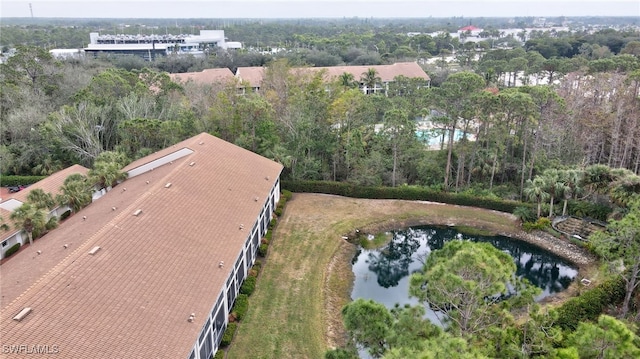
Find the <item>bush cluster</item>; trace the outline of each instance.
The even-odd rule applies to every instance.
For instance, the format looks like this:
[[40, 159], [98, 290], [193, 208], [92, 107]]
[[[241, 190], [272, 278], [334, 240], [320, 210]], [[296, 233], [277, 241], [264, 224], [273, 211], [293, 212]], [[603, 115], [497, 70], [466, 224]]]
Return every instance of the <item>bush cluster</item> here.
[[257, 279], [255, 276], [248, 276], [243, 283], [240, 289], [240, 293], [249, 296], [254, 292]]
[[237, 323], [233, 322], [230, 322], [227, 327], [223, 335], [220, 343], [220, 347], [224, 348], [230, 345], [237, 329]]
[[218, 350], [214, 356], [213, 355], [213, 359], [223, 359], [225, 355], [225, 352], [221, 350]]
[[37, 182], [47, 177], [45, 176], [30, 176], [8, 175], [0, 175], [0, 186], [5, 186], [3, 187], [10, 186], [29, 185]]
[[232, 309], [232, 313], [235, 317], [239, 321], [243, 319], [246, 314], [248, 310], [248, 295], [244, 294], [239, 294], [236, 300]]
[[5, 253], [5, 257], [8, 257], [12, 255], [17, 252], [20, 248], [21, 244], [20, 243], [16, 243], [8, 249], [7, 250]]
[[575, 331], [580, 322], [587, 321], [595, 322], [606, 307], [611, 304], [616, 304], [623, 300], [625, 293], [625, 284], [622, 277], [618, 277], [608, 280], [576, 297], [570, 299], [557, 309], [558, 318], [554, 324], [565, 330]]
[[265, 257], [266, 257], [268, 249], [268, 244], [266, 243], [261, 243], [258, 250], [258, 255], [264, 258]]
[[486, 197], [478, 197], [474, 195], [462, 193], [460, 194], [443, 192], [423, 187], [413, 186], [389, 187], [373, 187], [359, 186], [354, 184], [342, 182], [322, 181], [282, 181], [282, 186], [288, 190], [294, 192], [321, 193], [332, 194], [356, 198], [387, 199], [419, 200], [485, 208], [503, 212], [512, 213], [518, 207], [527, 205], [520, 202]]
[[569, 213], [578, 217], [586, 217], [596, 219], [600, 221], [606, 222], [609, 216], [613, 212], [613, 208], [609, 206], [602, 204], [585, 201], [579, 201], [573, 200], [568, 202], [568, 211]]
[[548, 218], [544, 217], [542, 217], [533, 222], [527, 222], [523, 223], [523, 229], [528, 232], [535, 230], [545, 230], [549, 228], [551, 228], [551, 222]]

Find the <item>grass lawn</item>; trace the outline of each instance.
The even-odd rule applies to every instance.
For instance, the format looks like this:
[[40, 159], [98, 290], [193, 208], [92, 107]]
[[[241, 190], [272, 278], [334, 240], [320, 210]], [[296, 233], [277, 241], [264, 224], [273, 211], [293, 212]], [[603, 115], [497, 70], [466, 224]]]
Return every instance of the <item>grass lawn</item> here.
[[233, 359], [272, 358], [319, 359], [329, 347], [341, 345], [344, 340], [340, 313], [341, 307], [350, 301], [349, 294], [353, 279], [350, 262], [356, 247], [341, 239], [342, 235], [351, 234], [358, 228], [363, 232], [372, 233], [422, 224], [463, 225], [481, 229], [494, 233], [509, 233], [517, 230], [514, 217], [508, 214], [479, 209], [423, 202], [357, 199], [321, 194], [294, 194], [277, 226], [254, 293], [249, 299], [249, 311], [241, 323], [226, 357]]

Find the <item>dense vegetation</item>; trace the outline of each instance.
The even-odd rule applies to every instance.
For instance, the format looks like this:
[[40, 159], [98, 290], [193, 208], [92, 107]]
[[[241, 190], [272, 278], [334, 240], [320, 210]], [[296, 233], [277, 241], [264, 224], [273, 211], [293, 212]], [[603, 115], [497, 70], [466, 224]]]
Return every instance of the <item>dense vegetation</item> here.
[[[638, 202], [632, 198], [640, 192], [640, 36], [637, 30], [612, 30], [524, 33], [521, 39], [494, 32], [500, 24], [487, 21], [486, 40], [473, 45], [446, 34], [407, 36], [407, 31], [428, 32], [436, 29], [411, 22], [381, 26], [375, 21], [300, 24], [293, 22], [258, 24], [231, 25], [225, 29], [230, 38], [250, 43], [251, 35], [262, 34], [257, 48], [285, 47], [287, 51], [270, 56], [249, 49], [233, 52], [214, 51], [204, 58], [170, 56], [149, 64], [136, 57], [56, 60], [44, 47], [79, 46], [74, 42], [103, 23], [68, 29], [52, 25], [3, 26], [2, 46], [16, 46], [16, 53], [0, 65], [0, 174], [5, 175], [47, 175], [75, 163], [93, 167], [88, 177], [69, 178], [57, 199], [40, 192], [11, 217], [33, 239], [49, 228], [41, 212], [55, 203], [66, 204], [75, 212], [91, 201], [90, 189], [94, 184], [106, 189], [124, 178], [118, 171], [125, 163], [204, 131], [284, 164], [283, 178], [298, 186], [320, 187], [385, 196], [440, 196], [461, 201], [483, 196], [483, 203], [508, 208], [525, 220], [570, 213], [612, 221], [608, 232], [593, 238], [592, 249], [612, 264], [612, 276], [621, 276], [625, 286], [621, 310], [614, 313], [637, 320], [636, 289], [640, 280]], [[458, 324], [446, 333], [423, 322], [420, 309], [399, 309], [388, 314], [369, 302], [367, 309], [382, 318], [382, 337], [375, 337], [374, 355], [393, 358], [429, 352], [466, 352], [469, 357], [580, 356], [605, 329], [613, 329], [613, 336], [601, 340], [620, 344], [612, 355], [636, 355], [637, 339], [620, 320], [604, 316], [596, 323], [580, 323], [570, 336], [557, 327], [544, 338], [533, 329], [550, 328], [557, 318], [529, 307], [530, 322], [517, 326], [513, 314], [502, 313], [499, 331], [482, 328], [482, 338]], [[325, 85], [320, 74], [292, 75], [291, 66], [388, 63], [400, 60], [421, 61], [436, 56], [442, 59], [424, 67], [432, 78], [432, 87], [417, 86], [415, 79], [397, 78], [385, 94], [365, 95], [357, 87], [356, 80], [378, 82], [375, 71], [363, 73], [362, 79], [344, 77]], [[173, 83], [166, 72], [194, 71], [213, 66], [228, 67], [268, 65], [261, 91], [238, 95], [238, 83], [202, 85]], [[416, 136], [417, 122], [428, 122], [433, 126]], [[474, 351], [486, 343], [490, 339], [496, 352]], [[408, 326], [422, 328], [408, 337], [399, 336]], [[425, 143], [430, 136], [439, 139], [435, 150]], [[513, 201], [523, 200], [534, 203], [514, 209]], [[348, 348], [328, 355], [350, 355]], [[58, 45], [59, 37], [67, 38], [70, 44]], [[459, 19], [445, 26], [456, 29]], [[453, 64], [444, 60], [454, 54]]]

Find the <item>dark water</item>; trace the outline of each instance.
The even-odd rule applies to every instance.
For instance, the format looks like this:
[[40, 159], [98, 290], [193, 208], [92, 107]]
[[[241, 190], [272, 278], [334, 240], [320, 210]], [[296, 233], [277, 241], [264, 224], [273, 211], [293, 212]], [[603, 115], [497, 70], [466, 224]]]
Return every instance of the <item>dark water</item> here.
[[[392, 308], [396, 303], [418, 305], [416, 298], [408, 298], [410, 273], [420, 270], [428, 254], [433, 250], [439, 249], [449, 240], [460, 239], [484, 242], [488, 242], [513, 257], [517, 268], [517, 275], [526, 278], [533, 284], [542, 289], [542, 293], [535, 299], [539, 300], [554, 293], [565, 291], [577, 274], [577, 268], [556, 255], [522, 241], [502, 236], [471, 236], [462, 234], [451, 228], [421, 226], [399, 231], [389, 232], [394, 237], [385, 247], [373, 250], [359, 250], [353, 260], [353, 270], [355, 278], [351, 299], [363, 298], [374, 300]], [[427, 314], [432, 320], [437, 321], [433, 312]]]

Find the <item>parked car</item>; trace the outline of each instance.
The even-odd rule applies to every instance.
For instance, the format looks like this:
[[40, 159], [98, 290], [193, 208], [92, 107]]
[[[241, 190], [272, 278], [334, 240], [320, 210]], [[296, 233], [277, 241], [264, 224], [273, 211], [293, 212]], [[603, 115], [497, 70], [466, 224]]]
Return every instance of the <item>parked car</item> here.
[[24, 189], [25, 187], [21, 185], [17, 186], [10, 186], [8, 187], [9, 193], [15, 193], [20, 191]]

